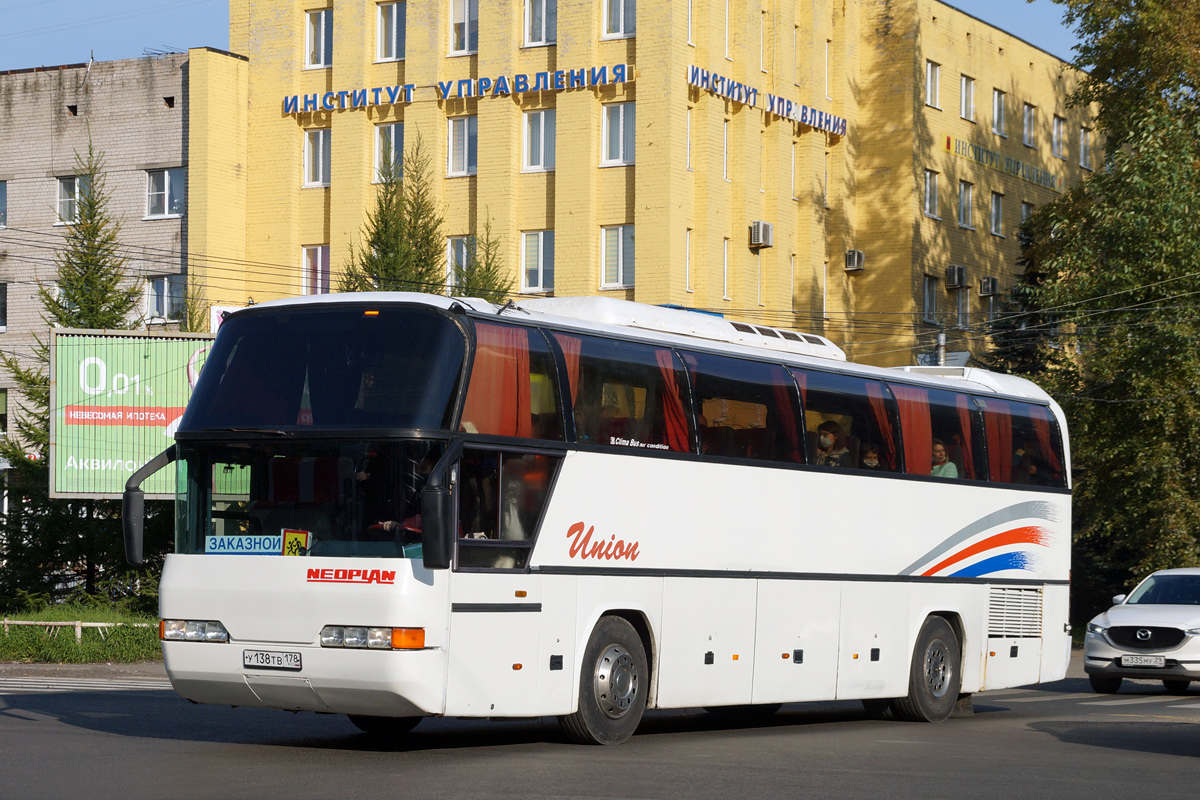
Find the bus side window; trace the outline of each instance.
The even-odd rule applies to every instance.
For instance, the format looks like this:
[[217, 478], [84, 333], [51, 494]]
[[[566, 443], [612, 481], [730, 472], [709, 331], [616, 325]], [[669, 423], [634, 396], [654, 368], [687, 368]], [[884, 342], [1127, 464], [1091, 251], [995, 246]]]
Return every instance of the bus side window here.
[[[978, 409], [973, 399], [966, 394], [927, 387], [901, 384], [889, 384], [899, 404], [907, 471], [911, 474], [973, 480], [986, 480], [988, 472], [986, 463], [983, 427]], [[939, 462], [935, 456], [943, 452], [946, 458]]]
[[540, 330], [478, 321], [475, 324], [476, 348], [459, 430], [472, 433], [563, 441], [563, 428], [557, 391], [557, 380], [550, 348]]
[[1011, 484], [1065, 488], [1067, 483], [1062, 451], [1061, 437], [1057, 423], [1047, 408], [1027, 403], [989, 398], [977, 398], [978, 405], [983, 408], [987, 445], [989, 472], [992, 481]]
[[805, 414], [804, 418], [805, 436], [809, 463], [822, 467], [863, 469], [884, 472], [900, 471], [902, 463], [898, 437], [899, 417], [895, 400], [886, 386], [880, 382], [847, 375], [794, 369], [792, 373], [800, 389]]
[[798, 408], [795, 386], [782, 366], [713, 355], [689, 352], [682, 354], [692, 378], [698, 415], [701, 452], [710, 455], [778, 462], [803, 463], [803, 454], [797, 421]]
[[548, 455], [507, 453], [467, 449], [460, 464], [458, 567], [470, 569], [523, 569], [526, 565], [536, 531], [548, 497], [551, 481], [559, 459]]
[[628, 342], [618, 342], [600, 337], [555, 333], [555, 338], [563, 353], [575, 423], [577, 441], [593, 445], [684, 452], [691, 451], [690, 422], [686, 407], [687, 390], [686, 377], [678, 357], [672, 349]]

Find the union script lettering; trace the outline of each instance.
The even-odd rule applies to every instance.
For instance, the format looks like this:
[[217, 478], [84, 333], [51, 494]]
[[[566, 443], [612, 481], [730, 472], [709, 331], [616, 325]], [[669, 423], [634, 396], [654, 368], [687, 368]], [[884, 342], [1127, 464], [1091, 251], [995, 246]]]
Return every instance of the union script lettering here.
[[569, 526], [567, 537], [572, 540], [569, 551], [570, 558], [590, 559], [621, 560], [636, 561], [639, 554], [639, 542], [628, 543], [612, 534], [607, 541], [600, 537], [593, 542], [594, 526], [587, 526], [582, 521]]

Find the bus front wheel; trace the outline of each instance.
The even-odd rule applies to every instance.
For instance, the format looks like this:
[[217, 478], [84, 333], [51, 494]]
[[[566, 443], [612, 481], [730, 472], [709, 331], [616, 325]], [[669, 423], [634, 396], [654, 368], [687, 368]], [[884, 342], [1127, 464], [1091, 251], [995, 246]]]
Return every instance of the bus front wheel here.
[[350, 721], [363, 732], [377, 736], [386, 737], [394, 737], [409, 733], [424, 718], [420, 717], [401, 717], [397, 718], [361, 715], [347, 715]]
[[948, 622], [940, 616], [931, 616], [926, 619], [918, 635], [911, 665], [908, 695], [892, 702], [893, 712], [901, 719], [910, 721], [939, 722], [948, 718], [956, 705], [961, 685], [960, 665], [961, 657], [958, 639]]
[[639, 725], [645, 709], [648, 684], [648, 667], [645, 649], [636, 631], [626, 620], [615, 616], [605, 616], [598, 622], [587, 644], [582, 662], [578, 709], [575, 713], [558, 718], [569, 739], [584, 744], [618, 744], [627, 740]]

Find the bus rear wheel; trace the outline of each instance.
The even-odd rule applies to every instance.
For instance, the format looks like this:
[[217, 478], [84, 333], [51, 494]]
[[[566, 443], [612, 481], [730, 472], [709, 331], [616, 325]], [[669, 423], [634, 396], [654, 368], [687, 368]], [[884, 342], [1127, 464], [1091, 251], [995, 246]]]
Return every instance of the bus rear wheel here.
[[401, 717], [397, 718], [361, 715], [348, 715], [349, 720], [363, 732], [377, 736], [386, 737], [396, 737], [410, 732], [424, 718], [420, 717]]
[[909, 693], [904, 697], [895, 699], [892, 703], [893, 712], [902, 720], [925, 722], [939, 722], [948, 718], [956, 705], [961, 685], [961, 655], [958, 639], [948, 622], [940, 616], [931, 616], [926, 619], [917, 638], [910, 670]]
[[600, 619], [589, 640], [582, 661], [578, 708], [575, 713], [558, 718], [569, 739], [582, 744], [619, 744], [630, 738], [640, 723], [645, 709], [648, 684], [648, 664], [644, 646], [637, 633], [627, 620], [615, 616], [607, 616]]

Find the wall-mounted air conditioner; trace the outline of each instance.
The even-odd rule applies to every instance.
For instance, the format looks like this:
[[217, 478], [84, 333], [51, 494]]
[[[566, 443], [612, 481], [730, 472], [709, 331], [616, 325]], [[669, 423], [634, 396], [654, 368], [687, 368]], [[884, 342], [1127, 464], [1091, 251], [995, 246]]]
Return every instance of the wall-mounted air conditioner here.
[[864, 269], [865, 265], [865, 253], [861, 250], [847, 250], [845, 260], [845, 267], [846, 271], [859, 271]]
[[998, 277], [982, 277], [979, 282], [979, 296], [984, 297], [993, 296], [999, 294], [998, 281]]
[[966, 270], [965, 266], [956, 265], [952, 265], [947, 268], [945, 275], [947, 288], [952, 289], [964, 287], [967, 283]]
[[750, 247], [754, 248], [773, 247], [773, 224], [763, 221], [753, 221], [751, 225], [750, 236]]

